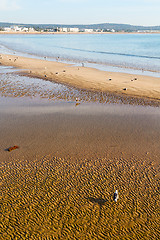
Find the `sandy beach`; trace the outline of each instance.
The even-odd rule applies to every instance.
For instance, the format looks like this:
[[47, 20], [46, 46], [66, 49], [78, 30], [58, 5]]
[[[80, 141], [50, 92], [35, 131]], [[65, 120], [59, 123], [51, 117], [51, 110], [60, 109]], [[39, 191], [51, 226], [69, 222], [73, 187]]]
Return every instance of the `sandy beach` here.
[[116, 1], [49, 0], [45, 1], [21, 0], [0, 0], [0, 240], [160, 240], [160, 0]]
[[[0, 153], [2, 177], [1, 179], [2, 207], [1, 223], [3, 240], [18, 237], [22, 239], [37, 239], [42, 238], [47, 239], [117, 239], [117, 235], [121, 239], [158, 239], [159, 233], [159, 195], [158, 191], [159, 177], [159, 158], [160, 152], [159, 148], [160, 134], [159, 109], [150, 107], [109, 105], [105, 107], [97, 104], [80, 105], [76, 109], [74, 103], [57, 104], [38, 101], [26, 102], [22, 99], [13, 98], [7, 99], [1, 99], [0, 118], [1, 146]], [[117, 188], [119, 192], [119, 199], [116, 204], [113, 200], [113, 193]], [[13, 145], [18, 145], [19, 149], [9, 152], [4, 149]]]
[[[6, 66], [0, 75], [0, 155], [1, 183], [0, 181], [1, 196], [0, 200], [2, 213], [0, 217], [2, 239], [6, 240], [11, 239], [78, 239], [82, 240], [117, 239], [153, 239], [157, 240], [160, 236], [159, 225], [160, 214], [159, 203], [159, 189], [160, 167], [159, 162], [160, 150], [159, 146], [160, 138], [160, 114], [159, 110], [160, 94], [159, 78], [116, 73], [110, 73], [84, 67], [76, 67], [72, 65], [44, 60], [34, 59], [11, 55], [1, 55], [0, 64]], [[117, 203], [112, 199], [116, 188], [120, 194]], [[19, 146], [9, 153], [8, 147]], [[38, 82], [36, 77], [40, 78]], [[46, 82], [51, 84], [45, 85]]]
[[51, 62], [53, 61], [35, 59], [11, 55], [7, 55], [1, 54], [0, 59], [1, 65], [12, 66], [22, 69], [21, 71], [29, 76], [42, 78], [48, 80], [70, 85], [76, 87], [80, 89], [89, 89], [87, 90], [106, 92], [140, 98], [144, 98], [160, 102], [160, 78], [153, 77], [140, 75], [134, 75], [125, 73], [109, 72], [102, 71], [92, 68], [81, 67], [77, 67], [72, 65], [58, 62]]

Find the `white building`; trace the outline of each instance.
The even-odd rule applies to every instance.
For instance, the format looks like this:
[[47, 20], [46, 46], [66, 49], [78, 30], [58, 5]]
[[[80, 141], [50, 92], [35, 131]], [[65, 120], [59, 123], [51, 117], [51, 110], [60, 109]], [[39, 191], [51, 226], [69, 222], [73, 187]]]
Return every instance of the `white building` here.
[[68, 32], [68, 28], [60, 28], [60, 32]]
[[28, 28], [25, 27], [21, 29], [21, 31], [25, 32], [29, 32], [29, 28]]
[[4, 31], [9, 32], [12, 30], [10, 27], [6, 27], [5, 26]]
[[33, 28], [29, 28], [29, 32], [35, 32], [35, 29]]
[[69, 32], [79, 32], [79, 28], [69, 28]]
[[84, 31], [89, 33], [93, 32], [93, 29], [85, 29]]
[[11, 27], [12, 31], [17, 31], [15, 32], [22, 31], [22, 28], [17, 26], [13, 26]]
[[57, 28], [57, 31], [62, 32], [79, 32], [79, 28]]

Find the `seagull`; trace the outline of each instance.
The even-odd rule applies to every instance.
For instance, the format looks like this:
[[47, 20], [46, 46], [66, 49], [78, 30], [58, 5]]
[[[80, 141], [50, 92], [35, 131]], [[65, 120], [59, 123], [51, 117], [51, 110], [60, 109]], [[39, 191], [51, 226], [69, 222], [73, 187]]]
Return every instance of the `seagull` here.
[[119, 197], [118, 194], [118, 190], [116, 190], [114, 194], [114, 200], [116, 203]]

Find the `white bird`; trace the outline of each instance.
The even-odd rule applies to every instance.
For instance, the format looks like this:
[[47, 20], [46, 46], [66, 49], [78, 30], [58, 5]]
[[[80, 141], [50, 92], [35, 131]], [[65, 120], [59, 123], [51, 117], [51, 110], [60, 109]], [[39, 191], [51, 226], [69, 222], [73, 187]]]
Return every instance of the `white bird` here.
[[119, 197], [118, 194], [118, 190], [116, 190], [114, 194], [114, 200], [116, 203]]

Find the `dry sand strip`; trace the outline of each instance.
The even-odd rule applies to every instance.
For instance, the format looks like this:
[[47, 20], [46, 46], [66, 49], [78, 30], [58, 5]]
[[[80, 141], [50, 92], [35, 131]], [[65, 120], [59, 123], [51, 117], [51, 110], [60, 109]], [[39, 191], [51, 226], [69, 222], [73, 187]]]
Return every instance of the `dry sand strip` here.
[[59, 35], [71, 35], [69, 34], [74, 35], [76, 34], [83, 35], [81, 34], [86, 35], [92, 35], [90, 34], [99, 35], [114, 35], [121, 34], [125, 35], [123, 34], [131, 35], [135, 34], [139, 35], [146, 34], [144, 35], [149, 34], [160, 34], [160, 31], [152, 32], [46, 32], [36, 31], [30, 32], [16, 31], [18, 32], [14, 31], [8, 31], [10, 32], [4, 31], [0, 31], [0, 35], [2, 34], [6, 34], [13, 35], [11, 34], [22, 35], [31, 35], [35, 34], [44, 35], [54, 35], [52, 34]]
[[58, 62], [48, 61], [44, 56], [44, 60], [29, 58], [19, 56], [0, 54], [0, 64], [8, 66], [13, 66], [18, 68], [23, 69], [22, 71], [30, 76], [37, 77], [44, 79], [66, 84], [82, 89], [94, 90], [95, 91], [109, 92], [117, 94], [122, 94], [135, 97], [147, 98], [160, 102], [160, 78], [140, 75], [136, 75], [124, 73], [111, 72], [101, 71], [93, 68], [81, 67], [74, 66], [70, 64], [66, 64]]

